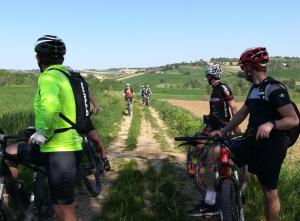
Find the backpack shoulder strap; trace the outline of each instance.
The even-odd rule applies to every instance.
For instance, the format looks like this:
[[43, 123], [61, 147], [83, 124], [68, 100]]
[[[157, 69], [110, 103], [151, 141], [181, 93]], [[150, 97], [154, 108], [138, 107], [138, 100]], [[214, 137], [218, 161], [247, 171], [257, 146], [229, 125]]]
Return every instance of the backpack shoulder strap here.
[[[63, 119], [65, 121], [71, 125], [71, 127], [66, 128], [62, 128], [56, 129], [55, 128], [54, 133], [61, 133], [67, 131], [71, 129], [76, 129], [76, 124], [73, 122], [62, 113], [60, 111], [59, 116], [59, 117]], [[70, 76], [71, 77], [68, 73], [63, 70], [56, 68], [50, 68], [49, 70], [48, 68], [48, 72], [50, 70], [54, 70], [58, 71], [62, 73], [70, 80]]]
[[69, 79], [70, 79], [71, 75], [70, 77], [71, 72], [71, 70], [69, 75], [66, 71], [56, 68], [49, 68], [51, 69], [47, 69], [49, 70], [47, 71], [54, 70], [58, 71], [62, 73]]
[[287, 88], [280, 82], [270, 77], [266, 83], [259, 86], [259, 96], [267, 101], [269, 101], [269, 95], [274, 91], [281, 88], [287, 91], [288, 92]]

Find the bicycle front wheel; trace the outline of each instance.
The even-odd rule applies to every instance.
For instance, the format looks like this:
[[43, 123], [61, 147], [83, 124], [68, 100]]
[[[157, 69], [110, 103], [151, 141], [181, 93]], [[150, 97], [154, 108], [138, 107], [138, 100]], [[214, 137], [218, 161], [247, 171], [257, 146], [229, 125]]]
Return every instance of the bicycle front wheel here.
[[82, 161], [80, 167], [80, 172], [85, 185], [87, 189], [92, 196], [97, 196], [100, 194], [101, 190], [100, 173], [99, 168], [97, 165], [96, 160], [93, 154], [92, 149], [92, 148], [87, 140], [84, 145], [84, 153]]
[[48, 179], [45, 175], [40, 172], [34, 172], [33, 177], [34, 175], [32, 186], [34, 197], [34, 205], [33, 203], [34, 208], [29, 208], [28, 213], [34, 213], [36, 209], [39, 219], [46, 218], [53, 216], [52, 211], [52, 205], [53, 207], [52, 201], [50, 195], [50, 191], [48, 183]]
[[241, 201], [239, 192], [235, 186], [234, 182], [230, 179], [225, 179], [221, 184], [218, 201], [219, 201], [220, 216], [222, 221], [244, 221], [243, 209], [242, 209], [240, 201]]

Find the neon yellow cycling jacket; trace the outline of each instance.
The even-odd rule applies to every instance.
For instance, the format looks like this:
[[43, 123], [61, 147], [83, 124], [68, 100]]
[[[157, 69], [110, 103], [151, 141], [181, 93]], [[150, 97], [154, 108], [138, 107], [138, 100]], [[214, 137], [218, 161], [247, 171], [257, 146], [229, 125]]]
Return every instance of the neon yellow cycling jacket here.
[[41, 152], [77, 151], [82, 149], [82, 137], [77, 133], [75, 129], [70, 129], [64, 132], [58, 133], [54, 133], [55, 129], [71, 127], [68, 123], [59, 117], [59, 113], [62, 113], [73, 122], [76, 122], [76, 109], [74, 96], [72, 88], [68, 79], [64, 74], [57, 70], [48, 70], [54, 68], [63, 70], [68, 73], [69, 73], [68, 69], [61, 65], [51, 65], [38, 77], [38, 88], [34, 100], [35, 122], [35, 129], [48, 138], [45, 144], [41, 145]]

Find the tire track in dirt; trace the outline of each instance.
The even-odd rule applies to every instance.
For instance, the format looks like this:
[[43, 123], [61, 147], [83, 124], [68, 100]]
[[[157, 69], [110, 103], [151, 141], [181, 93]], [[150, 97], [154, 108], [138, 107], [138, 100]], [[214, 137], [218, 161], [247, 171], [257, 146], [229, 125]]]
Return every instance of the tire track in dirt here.
[[106, 172], [104, 176], [101, 176], [101, 180], [102, 190], [98, 197], [91, 197], [83, 185], [76, 193], [76, 199], [75, 204], [78, 216], [79, 221], [90, 221], [94, 219], [92, 218], [101, 214], [103, 208], [103, 204], [109, 193], [113, 182], [117, 179], [118, 175], [118, 161], [122, 156], [118, 154], [124, 151], [123, 148], [124, 148], [132, 118], [130, 117], [126, 117], [121, 124], [120, 129], [118, 133], [117, 138], [107, 149], [107, 156], [111, 163], [111, 170]]
[[175, 174], [177, 178], [179, 185], [178, 187], [183, 195], [185, 199], [185, 209], [189, 209], [193, 208], [196, 204], [198, 204], [201, 198], [201, 195], [198, 188], [194, 178], [191, 178], [187, 175], [186, 170], [186, 153], [184, 153], [177, 149], [176, 145], [174, 141], [174, 138], [171, 138], [168, 134], [168, 128], [165, 124], [160, 118], [158, 113], [155, 109], [151, 108], [150, 109], [151, 115], [155, 118], [159, 126], [160, 131], [161, 131], [169, 144], [169, 148], [167, 150], [167, 154], [172, 157], [170, 157], [170, 160], [173, 166]]

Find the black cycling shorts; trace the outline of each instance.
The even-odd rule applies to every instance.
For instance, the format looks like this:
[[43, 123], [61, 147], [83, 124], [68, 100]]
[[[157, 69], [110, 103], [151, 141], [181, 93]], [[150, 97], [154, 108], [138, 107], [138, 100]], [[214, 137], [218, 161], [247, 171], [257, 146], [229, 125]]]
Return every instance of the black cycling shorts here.
[[82, 157], [82, 151], [51, 152], [45, 153], [40, 151], [39, 145], [34, 144], [30, 145], [31, 144], [24, 144], [18, 144], [17, 157], [20, 163], [24, 162], [45, 168], [48, 174], [48, 182], [52, 200], [55, 205], [68, 205], [73, 203], [75, 195], [74, 192], [74, 185], [76, 174], [76, 172]]
[[228, 146], [233, 155], [233, 159], [238, 166], [243, 166], [248, 164], [249, 172], [256, 174], [260, 182], [265, 188], [270, 189], [277, 189], [278, 182], [281, 166], [286, 155], [287, 149], [287, 141], [286, 137], [282, 136], [273, 136], [269, 139], [260, 139], [256, 141], [254, 137], [249, 137], [244, 139], [238, 140], [231, 142]]

